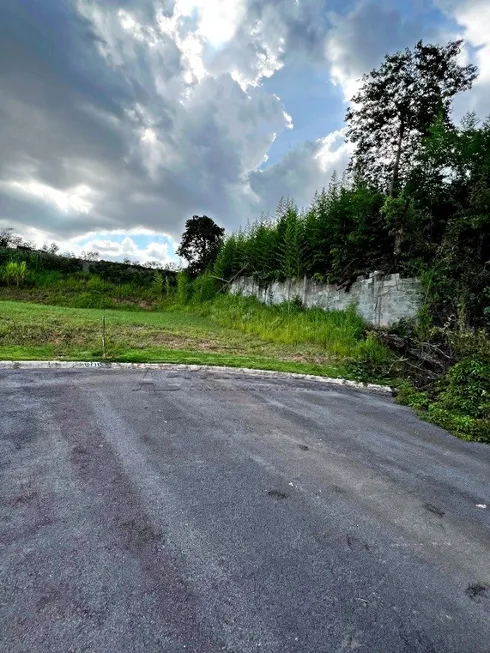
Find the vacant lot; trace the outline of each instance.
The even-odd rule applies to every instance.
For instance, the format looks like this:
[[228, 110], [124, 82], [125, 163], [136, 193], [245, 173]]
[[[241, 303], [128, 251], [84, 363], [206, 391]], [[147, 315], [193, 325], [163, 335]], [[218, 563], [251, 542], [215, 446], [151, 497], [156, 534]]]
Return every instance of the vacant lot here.
[[[160, 311], [82, 309], [9, 301], [0, 301], [0, 360], [50, 359], [95, 360], [101, 359], [136, 362], [178, 362], [215, 364], [311, 373], [334, 376], [348, 374], [345, 368], [350, 352], [354, 355], [358, 348], [366, 345], [362, 332], [355, 318], [346, 314], [305, 316], [305, 312], [288, 315], [276, 310], [224, 298], [223, 302], [202, 307], [173, 307]], [[332, 337], [318, 339], [322, 329]], [[103, 344], [103, 318], [105, 318], [105, 348]]]

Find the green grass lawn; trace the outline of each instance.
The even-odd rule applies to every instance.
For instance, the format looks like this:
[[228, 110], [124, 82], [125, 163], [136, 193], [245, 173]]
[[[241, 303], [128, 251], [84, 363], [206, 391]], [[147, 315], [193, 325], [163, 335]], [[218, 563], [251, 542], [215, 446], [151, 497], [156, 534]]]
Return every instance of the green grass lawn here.
[[273, 335], [268, 338], [252, 333], [244, 333], [241, 329], [224, 325], [210, 315], [196, 314], [191, 307], [173, 308], [168, 310], [152, 311], [81, 309], [11, 301], [0, 301], [0, 360], [103, 360], [102, 315], [106, 317], [106, 360], [123, 362], [165, 362], [225, 365], [335, 376], [346, 374], [342, 361], [328, 352], [325, 347], [308, 341], [300, 343], [275, 342]]

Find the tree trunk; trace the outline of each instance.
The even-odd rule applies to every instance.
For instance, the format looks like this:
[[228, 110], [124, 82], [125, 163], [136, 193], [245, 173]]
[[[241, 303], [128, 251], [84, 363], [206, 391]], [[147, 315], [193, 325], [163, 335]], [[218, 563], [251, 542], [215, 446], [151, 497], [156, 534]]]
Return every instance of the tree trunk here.
[[391, 183], [390, 192], [391, 197], [395, 197], [398, 191], [400, 171], [400, 166], [402, 150], [403, 141], [405, 129], [405, 124], [404, 126], [403, 120], [400, 125], [399, 137], [398, 139], [396, 157], [393, 172]]
[[[390, 192], [390, 196], [394, 197], [397, 195], [399, 188], [400, 166], [404, 134], [405, 130], [403, 119], [400, 124], [400, 128], [395, 161], [391, 183]], [[396, 229], [395, 236], [394, 252], [395, 262], [396, 263], [401, 252], [401, 245], [403, 237], [404, 228], [403, 227], [403, 220], [400, 216], [398, 228]]]

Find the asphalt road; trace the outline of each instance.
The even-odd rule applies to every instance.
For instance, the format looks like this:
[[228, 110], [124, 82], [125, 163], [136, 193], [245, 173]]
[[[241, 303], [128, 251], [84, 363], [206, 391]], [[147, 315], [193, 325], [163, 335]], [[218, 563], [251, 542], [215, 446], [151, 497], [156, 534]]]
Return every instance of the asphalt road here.
[[339, 653], [353, 651], [372, 653], [490, 653], [490, 446], [462, 442], [416, 418], [410, 410], [394, 405], [390, 398], [313, 382], [245, 377], [220, 373], [98, 370], [40, 371], [0, 371], [0, 651], [7, 653], [68, 652], [94, 651], [98, 653], [209, 652]]

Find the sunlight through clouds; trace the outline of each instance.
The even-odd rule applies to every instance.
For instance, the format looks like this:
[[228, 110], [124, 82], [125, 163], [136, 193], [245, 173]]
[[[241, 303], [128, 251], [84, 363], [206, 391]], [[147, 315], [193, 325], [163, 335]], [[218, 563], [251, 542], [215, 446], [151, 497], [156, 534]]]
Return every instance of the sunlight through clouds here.
[[293, 195], [300, 206], [309, 202], [314, 191], [327, 184], [334, 169], [341, 176], [350, 155], [343, 137], [345, 106], [361, 75], [380, 63], [385, 53], [413, 45], [418, 39], [463, 37], [468, 40], [467, 56], [478, 64], [482, 73], [473, 90], [458, 100], [458, 115], [474, 108], [482, 119], [490, 107], [490, 41], [486, 27], [490, 5], [484, 0], [434, 0], [429, 3], [373, 0], [300, 0], [71, 0], [63, 4], [24, 0], [7, 3], [0, 20], [1, 83], [0, 178], [0, 227], [14, 225], [38, 241], [55, 239], [73, 249], [78, 238], [100, 242], [113, 256], [123, 256], [122, 238], [138, 260], [149, 257], [149, 241], [141, 244], [135, 230], [142, 227], [155, 235], [156, 253], [162, 260], [168, 255], [156, 235], [166, 234], [177, 242], [189, 216], [207, 214], [230, 231], [265, 211], [273, 211], [282, 195]]
[[43, 201], [52, 204], [65, 213], [74, 212], [80, 214], [85, 214], [90, 212], [94, 206], [92, 202], [86, 198], [93, 193], [86, 185], [81, 185], [65, 191], [53, 188], [44, 184], [34, 181], [22, 182], [14, 181], [3, 184], [7, 189], [19, 194], [24, 194]]

